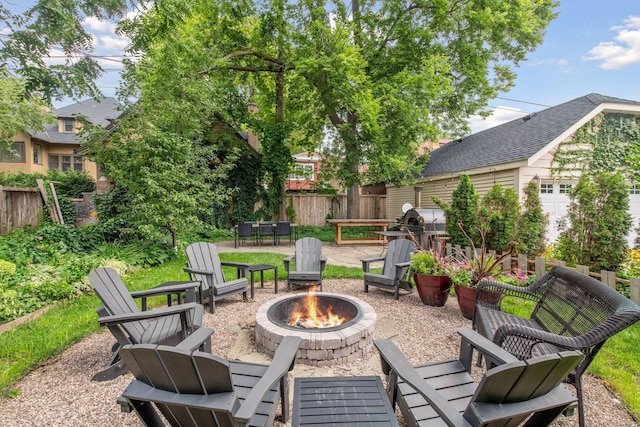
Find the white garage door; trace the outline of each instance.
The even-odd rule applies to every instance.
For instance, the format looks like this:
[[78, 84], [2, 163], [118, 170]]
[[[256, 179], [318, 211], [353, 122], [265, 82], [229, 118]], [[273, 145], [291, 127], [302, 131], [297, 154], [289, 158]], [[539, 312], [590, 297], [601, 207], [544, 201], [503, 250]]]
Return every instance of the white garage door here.
[[[543, 183], [540, 184], [540, 194], [543, 211], [548, 217], [549, 221], [547, 235], [549, 242], [553, 242], [558, 238], [560, 231], [557, 222], [566, 215], [570, 199], [568, 194], [571, 188], [571, 184], [565, 183]], [[636, 230], [640, 220], [640, 185], [632, 187], [630, 195], [630, 209], [632, 216], [632, 229], [628, 237], [629, 247], [633, 247], [637, 235]]]

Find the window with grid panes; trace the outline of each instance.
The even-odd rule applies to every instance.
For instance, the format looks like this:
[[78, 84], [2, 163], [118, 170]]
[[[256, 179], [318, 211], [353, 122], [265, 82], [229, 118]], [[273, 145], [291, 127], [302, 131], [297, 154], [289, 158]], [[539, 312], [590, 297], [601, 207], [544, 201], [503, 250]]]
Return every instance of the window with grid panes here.
[[83, 156], [53, 154], [52, 154], [49, 157], [49, 169], [57, 169], [63, 171], [71, 170], [78, 171], [83, 171]]
[[553, 188], [553, 184], [549, 183], [543, 183], [541, 184], [540, 185], [540, 193], [543, 194], [552, 194], [554, 193]]

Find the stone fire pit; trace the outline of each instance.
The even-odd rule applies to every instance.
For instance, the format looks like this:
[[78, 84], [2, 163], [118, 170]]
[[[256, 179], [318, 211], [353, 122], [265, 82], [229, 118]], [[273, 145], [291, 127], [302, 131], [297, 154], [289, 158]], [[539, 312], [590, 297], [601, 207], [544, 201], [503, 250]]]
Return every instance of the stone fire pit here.
[[295, 362], [320, 367], [324, 367], [353, 362], [364, 357], [373, 350], [374, 331], [377, 317], [373, 308], [367, 303], [357, 298], [344, 295], [322, 292], [313, 294], [318, 298], [318, 305], [323, 307], [329, 305], [346, 317], [346, 321], [343, 325], [320, 328], [308, 328], [287, 325], [285, 317], [290, 307], [307, 296], [306, 292], [302, 293], [280, 297], [269, 301], [260, 307], [256, 315], [255, 339], [257, 350], [272, 357], [284, 336], [299, 336], [302, 340]]

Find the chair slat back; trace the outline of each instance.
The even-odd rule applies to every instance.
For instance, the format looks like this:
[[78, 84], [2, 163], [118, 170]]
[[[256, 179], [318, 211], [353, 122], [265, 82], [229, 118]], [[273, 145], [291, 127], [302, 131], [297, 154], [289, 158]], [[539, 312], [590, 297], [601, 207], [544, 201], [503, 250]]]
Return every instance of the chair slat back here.
[[213, 279], [214, 283], [209, 283], [207, 275], [194, 274], [194, 280], [199, 281], [203, 283], [203, 291], [218, 284], [226, 283], [216, 244], [204, 242], [197, 242], [190, 245], [186, 249], [186, 253], [188, 261], [188, 266], [195, 269], [213, 271]]
[[396, 239], [389, 242], [383, 266], [382, 276], [394, 276], [394, 265], [400, 263], [405, 263], [410, 261], [410, 255], [415, 249], [415, 245], [411, 240], [405, 239]]
[[576, 351], [567, 351], [560, 353], [556, 353], [533, 358], [523, 361], [519, 361], [498, 366], [486, 372], [475, 393], [471, 402], [494, 403], [500, 404], [505, 403], [523, 402], [544, 395], [561, 383], [579, 362], [583, 358], [582, 354]]
[[[89, 273], [89, 281], [90, 285], [103, 304], [109, 315], [128, 314], [140, 312], [140, 310], [117, 272], [112, 268], [96, 268]], [[148, 328], [149, 322], [145, 321], [134, 321], [121, 324], [121, 326], [135, 342], [141, 342], [141, 338], [146, 329]]]
[[306, 237], [296, 241], [295, 258], [295, 271], [314, 271], [321, 272], [322, 243], [319, 239], [311, 237]]
[[253, 227], [251, 223], [249, 222], [245, 222], [238, 224], [237, 233], [237, 234], [239, 238], [248, 238], [252, 237], [253, 233]]
[[[234, 393], [234, 386], [228, 362], [210, 354], [199, 352], [192, 352], [182, 349], [168, 346], [140, 345], [133, 346], [127, 345], [121, 350], [120, 355], [137, 380], [145, 383], [157, 389], [177, 393], [195, 395], [211, 395], [219, 393]], [[157, 407], [172, 425], [192, 425], [195, 419], [197, 425], [228, 426], [232, 425], [230, 412], [236, 408], [230, 407], [226, 410], [212, 411], [186, 405], [179, 405], [159, 404], [155, 402]]]

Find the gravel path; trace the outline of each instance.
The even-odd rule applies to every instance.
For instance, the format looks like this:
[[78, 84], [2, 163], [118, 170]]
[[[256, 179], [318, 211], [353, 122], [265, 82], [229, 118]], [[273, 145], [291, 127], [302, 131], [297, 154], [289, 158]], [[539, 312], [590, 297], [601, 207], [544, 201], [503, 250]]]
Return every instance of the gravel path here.
[[[5, 427], [16, 426], [137, 426], [141, 424], [134, 414], [121, 413], [114, 401], [133, 377], [129, 373], [109, 382], [90, 382], [91, 376], [104, 367], [108, 360], [113, 339], [110, 333], [106, 331], [89, 336], [75, 344], [34, 371], [16, 385], [19, 395], [13, 399], [0, 401], [1, 425]], [[459, 343], [456, 330], [461, 327], [470, 327], [470, 322], [461, 316], [454, 297], [442, 308], [424, 307], [416, 294], [402, 295], [399, 301], [395, 301], [390, 293], [375, 289], [363, 294], [362, 282], [357, 280], [325, 280], [322, 285], [325, 291], [355, 296], [372, 305], [378, 316], [375, 338], [389, 338], [396, 343], [412, 363], [422, 363], [456, 357]], [[274, 297], [272, 283], [266, 283], [264, 289], [256, 288], [255, 301], [241, 302], [239, 297], [220, 301], [216, 305], [216, 315], [205, 314], [205, 324], [215, 329], [213, 353], [225, 358], [268, 363], [264, 355], [257, 353], [252, 342], [253, 330], [251, 324], [253, 316], [261, 304]], [[586, 416], [589, 426], [638, 426], [599, 379], [586, 375], [584, 381]], [[381, 375], [379, 358], [375, 352], [365, 359], [348, 365], [325, 368], [316, 368], [297, 364], [290, 377], [311, 376]], [[553, 425], [562, 426], [577, 426], [577, 415], [569, 418], [562, 417]]]

